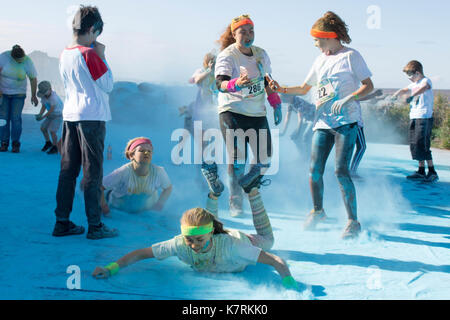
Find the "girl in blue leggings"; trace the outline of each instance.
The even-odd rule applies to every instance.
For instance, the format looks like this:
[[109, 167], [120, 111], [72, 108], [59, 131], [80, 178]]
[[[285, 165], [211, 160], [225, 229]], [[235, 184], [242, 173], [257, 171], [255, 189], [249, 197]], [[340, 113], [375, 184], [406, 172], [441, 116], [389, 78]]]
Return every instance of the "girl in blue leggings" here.
[[328, 12], [314, 23], [311, 32], [316, 46], [320, 49], [321, 53], [314, 63], [305, 81], [301, 86], [293, 87], [280, 87], [276, 81], [271, 81], [270, 85], [273, 89], [286, 94], [305, 95], [314, 85], [317, 91], [315, 98], [317, 111], [314, 122], [310, 169], [310, 185], [313, 203], [314, 207], [307, 218], [305, 224], [305, 229], [313, 229], [318, 223], [326, 218], [323, 206], [323, 193], [324, 189], [323, 176], [325, 165], [331, 150], [335, 145], [335, 173], [339, 183], [347, 214], [348, 222], [342, 235], [343, 239], [355, 237], [360, 233], [361, 227], [357, 219], [356, 191], [349, 172], [349, 166], [356, 140], [360, 110], [359, 98], [369, 94], [373, 89], [373, 84], [370, 78], [372, 75], [360, 53], [342, 44], [351, 42], [345, 22], [333, 12]]

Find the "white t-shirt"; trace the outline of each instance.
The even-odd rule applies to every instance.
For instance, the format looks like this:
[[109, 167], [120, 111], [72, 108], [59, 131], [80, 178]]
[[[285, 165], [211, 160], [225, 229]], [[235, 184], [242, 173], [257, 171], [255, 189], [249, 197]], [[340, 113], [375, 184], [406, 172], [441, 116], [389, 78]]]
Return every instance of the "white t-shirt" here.
[[[189, 112], [192, 117], [192, 121], [202, 121], [202, 126], [203, 130], [218, 127], [217, 106], [217, 91], [215, 79], [213, 73], [209, 73], [201, 82], [197, 83], [198, 90], [195, 102], [189, 105]], [[196, 76], [205, 72], [205, 69], [202, 68], [195, 71], [190, 80], [191, 83], [194, 83], [194, 79]]]
[[360, 106], [359, 102], [353, 100], [343, 107], [343, 111], [338, 115], [334, 115], [331, 110], [331, 107], [335, 101], [346, 97], [356, 91], [360, 86], [361, 81], [371, 77], [372, 75], [360, 53], [352, 48], [345, 47], [333, 55], [329, 55], [321, 54], [315, 61], [305, 81], [309, 85], [315, 87], [311, 90], [316, 90], [317, 94], [315, 98], [316, 106], [324, 95], [322, 90], [328, 81], [331, 86], [331, 91], [328, 86], [325, 91], [327, 95], [331, 97], [330, 92], [334, 91], [335, 96], [318, 107], [314, 129], [329, 129], [356, 122], [362, 122]]
[[423, 93], [419, 95], [414, 97], [410, 104], [410, 119], [424, 119], [433, 117], [434, 94], [432, 90], [432, 83], [430, 79], [424, 76], [419, 82], [411, 83], [408, 87], [412, 94], [421, 88], [428, 84], [431, 87]]
[[107, 63], [100, 58], [93, 48], [79, 46], [71, 48], [66, 48], [62, 53], [60, 59], [60, 72], [65, 88], [65, 99], [63, 111], [63, 119], [66, 121], [86, 121], [90, 120], [97, 121], [107, 121], [111, 120], [111, 115], [109, 105], [109, 99], [108, 94], [113, 90], [113, 78], [112, 73]]
[[133, 169], [131, 161], [126, 164], [115, 170], [103, 178], [103, 186], [108, 190], [112, 190], [112, 195], [118, 198], [128, 195], [135, 194], [143, 194], [152, 195], [157, 192], [160, 188], [165, 189], [171, 186], [171, 182], [164, 168], [151, 163], [149, 173], [147, 176], [138, 176]]
[[55, 91], [52, 91], [52, 92], [49, 98], [46, 98], [45, 96], [41, 98], [41, 102], [44, 107], [48, 110], [53, 106], [54, 106], [54, 111], [53, 109], [52, 115], [56, 116], [58, 115], [62, 115], [63, 105], [63, 103], [59, 96], [57, 95]]
[[[249, 116], [266, 116], [266, 108], [265, 104], [266, 98], [264, 82], [265, 73], [271, 73], [271, 63], [269, 57], [265, 51], [258, 47], [252, 46], [253, 56], [247, 56], [241, 53], [237, 48], [235, 43], [233, 43], [219, 54], [216, 60], [215, 71], [215, 76], [223, 75], [230, 76], [232, 79], [240, 77], [241, 68], [245, 68], [250, 79], [254, 81], [253, 85], [249, 87], [233, 93], [218, 92], [218, 107], [219, 113], [229, 111]], [[259, 69], [258, 62], [260, 63], [262, 70]]]
[[189, 265], [196, 271], [211, 272], [242, 272], [247, 266], [256, 264], [262, 249], [252, 245], [248, 237], [243, 233], [237, 230], [229, 229], [230, 234], [217, 234], [212, 236], [212, 245], [210, 250], [205, 253], [197, 253], [185, 244], [183, 235], [179, 235], [170, 240], [162, 242], [152, 245], [152, 249], [155, 257], [159, 260], [165, 259], [171, 256], [177, 256], [183, 262]]
[[16, 94], [26, 94], [27, 88], [27, 76], [32, 79], [37, 77], [37, 73], [34, 65], [31, 59], [26, 55], [22, 63], [17, 63], [11, 55], [11, 51], [5, 51], [0, 56], [0, 90], [3, 94], [7, 94], [11, 95]]

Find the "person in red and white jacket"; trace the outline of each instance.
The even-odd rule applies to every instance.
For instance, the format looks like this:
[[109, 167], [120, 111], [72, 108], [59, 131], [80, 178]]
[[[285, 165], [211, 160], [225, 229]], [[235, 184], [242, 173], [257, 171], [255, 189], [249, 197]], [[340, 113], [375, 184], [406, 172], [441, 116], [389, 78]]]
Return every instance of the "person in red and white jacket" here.
[[63, 111], [63, 118], [64, 122], [61, 145], [61, 166], [56, 197], [57, 201], [57, 206], [55, 210], [56, 220], [53, 236], [63, 236], [84, 233], [84, 227], [76, 225], [69, 220], [74, 198], [76, 180], [83, 166], [83, 174], [85, 209], [89, 226], [87, 239], [98, 239], [118, 236], [118, 230], [107, 228], [101, 221], [101, 190], [103, 174], [103, 157], [105, 133], [105, 122], [111, 120], [108, 95], [113, 90], [113, 76], [105, 58], [105, 46], [96, 40], [103, 30], [103, 21], [97, 8], [90, 6], [81, 6], [75, 15], [73, 22], [73, 40], [71, 45], [64, 49], [60, 57], [60, 72], [65, 88], [65, 99]]

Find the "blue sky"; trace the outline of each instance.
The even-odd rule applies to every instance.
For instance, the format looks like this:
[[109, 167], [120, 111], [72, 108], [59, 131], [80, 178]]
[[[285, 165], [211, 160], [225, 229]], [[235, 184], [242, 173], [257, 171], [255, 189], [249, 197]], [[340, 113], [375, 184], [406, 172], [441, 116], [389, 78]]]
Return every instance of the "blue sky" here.
[[[436, 0], [422, 1], [388, 1], [384, 0], [360, 1], [343, 0], [339, 1], [281, 1], [251, 0], [230, 2], [197, 0], [190, 1], [172, 0], [163, 1], [139, 0], [118, 1], [114, 0], [101, 0], [82, 3], [98, 6], [105, 22], [104, 34], [98, 39], [107, 46], [107, 57], [116, 79], [142, 80], [163, 83], [186, 83], [196, 68], [200, 66], [205, 53], [218, 48], [215, 42], [232, 18], [243, 13], [249, 13], [255, 23], [255, 45], [265, 48], [272, 60], [273, 76], [281, 83], [291, 85], [301, 84], [315, 58], [319, 53], [313, 44], [309, 31], [313, 23], [327, 10], [335, 11], [348, 24], [353, 41], [349, 46], [360, 51], [371, 69], [376, 87], [402, 87], [408, 85], [408, 81], [401, 71], [403, 67], [409, 60], [416, 59], [423, 63], [425, 74], [431, 78], [436, 89], [450, 89], [450, 68], [448, 60], [450, 53], [450, 45], [447, 33], [446, 14], [450, 9], [450, 3]], [[4, 3], [0, 12], [0, 50], [8, 50], [17, 42], [28, 52], [35, 50], [44, 51], [57, 58], [63, 47], [71, 41], [71, 32], [67, 25], [70, 18], [70, 9], [80, 3], [69, 0], [45, 0], [38, 2], [25, 0]], [[368, 28], [368, 21], [373, 23], [374, 12], [367, 11], [370, 6], [375, 6], [380, 14], [379, 28]]]

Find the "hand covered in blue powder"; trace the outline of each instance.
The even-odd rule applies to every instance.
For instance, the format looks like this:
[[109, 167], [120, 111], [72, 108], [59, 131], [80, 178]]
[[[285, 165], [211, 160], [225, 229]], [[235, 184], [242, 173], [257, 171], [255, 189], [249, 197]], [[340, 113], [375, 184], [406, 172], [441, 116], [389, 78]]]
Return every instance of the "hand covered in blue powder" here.
[[282, 283], [285, 288], [289, 290], [298, 290], [299, 288], [299, 287], [295, 279], [291, 276], [287, 276], [282, 279]]
[[281, 105], [279, 105], [275, 108], [274, 109], [274, 121], [275, 125], [277, 125], [281, 123], [282, 119], [282, 114]]
[[346, 103], [348, 103], [353, 97], [353, 95], [348, 95], [348, 96], [342, 99], [338, 100], [334, 102], [331, 108], [331, 111], [336, 115], [340, 114], [342, 111], [342, 109]]
[[411, 96], [407, 98], [406, 101], [408, 104], [411, 103], [412, 99], [413, 101], [414, 96]]

